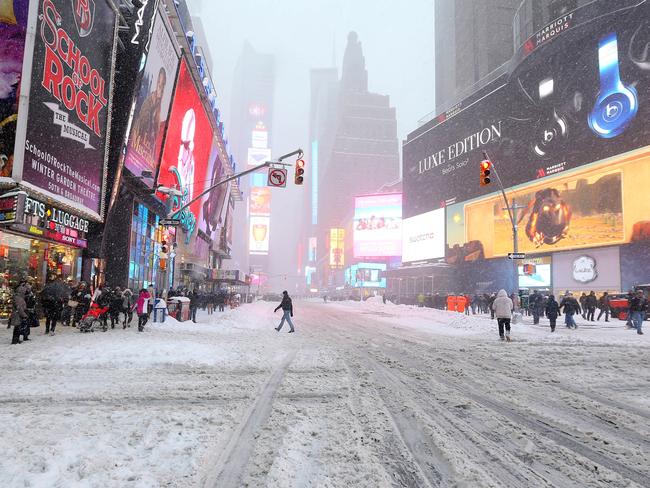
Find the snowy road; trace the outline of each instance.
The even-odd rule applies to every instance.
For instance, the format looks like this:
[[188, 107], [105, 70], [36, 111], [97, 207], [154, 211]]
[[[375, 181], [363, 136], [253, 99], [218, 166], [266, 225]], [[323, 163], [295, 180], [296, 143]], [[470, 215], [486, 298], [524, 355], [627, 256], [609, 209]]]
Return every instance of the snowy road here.
[[261, 302], [211, 318], [202, 314], [198, 324], [157, 324], [141, 335], [131, 329], [84, 335], [69, 329], [52, 338], [34, 334], [32, 343], [9, 347], [9, 331], [3, 332], [0, 350], [0, 453], [0, 486], [6, 487], [150, 487], [502, 487], [650, 487], [650, 340], [624, 329], [619, 321], [552, 334], [542, 327], [515, 325], [512, 344], [496, 342], [495, 324], [487, 319], [378, 303], [296, 303], [297, 334], [275, 333], [274, 304]]

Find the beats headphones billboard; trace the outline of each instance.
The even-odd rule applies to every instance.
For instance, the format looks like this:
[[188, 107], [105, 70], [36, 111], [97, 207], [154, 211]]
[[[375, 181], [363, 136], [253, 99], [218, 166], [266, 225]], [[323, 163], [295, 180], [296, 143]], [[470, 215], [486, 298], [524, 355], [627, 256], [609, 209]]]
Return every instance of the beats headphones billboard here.
[[644, 1], [610, 14], [574, 17], [582, 22], [539, 47], [522, 60], [514, 57], [508, 73], [456, 107], [451, 113], [442, 115], [410, 134], [403, 146], [404, 176], [404, 219], [444, 206], [473, 199], [497, 191], [496, 183], [480, 187], [480, 163], [486, 150], [494, 161], [505, 187], [515, 186], [615, 156], [650, 144], [650, 6]]

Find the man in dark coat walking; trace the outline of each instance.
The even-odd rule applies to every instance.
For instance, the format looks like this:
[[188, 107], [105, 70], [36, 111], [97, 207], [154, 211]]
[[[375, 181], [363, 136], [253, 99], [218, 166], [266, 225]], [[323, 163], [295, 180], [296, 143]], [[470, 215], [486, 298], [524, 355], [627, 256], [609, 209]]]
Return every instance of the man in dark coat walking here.
[[283, 291], [283, 296], [282, 300], [280, 304], [274, 311], [274, 313], [281, 309], [283, 310], [283, 316], [281, 321], [279, 325], [275, 330], [279, 332], [283, 325], [286, 320], [290, 327], [289, 333], [294, 333], [294, 326], [291, 320], [293, 316], [293, 310], [292, 301], [288, 294], [287, 290]]
[[555, 299], [554, 295], [550, 295], [546, 304], [545, 310], [546, 316], [550, 322], [551, 332], [555, 332], [557, 318], [560, 314], [560, 307], [558, 303]]
[[24, 340], [28, 340], [29, 325], [27, 321], [28, 318], [26, 301], [25, 300], [25, 295], [27, 291], [27, 286], [25, 283], [21, 283], [15, 291], [13, 299], [13, 310], [10, 318], [9, 323], [13, 328], [12, 340], [11, 344], [21, 344], [20, 336], [23, 335]]
[[565, 315], [565, 323], [567, 328], [577, 329], [578, 327], [574, 319], [574, 314], [581, 314], [581, 308], [578, 302], [571, 293], [567, 292], [560, 304], [560, 307]]
[[603, 314], [605, 314], [605, 322], [609, 322], [609, 316], [611, 308], [610, 307], [610, 300], [608, 292], [604, 292], [604, 294], [599, 298], [598, 303], [598, 307], [600, 312], [597, 318], [598, 322], [600, 320]]
[[589, 295], [585, 298], [585, 305], [587, 309], [586, 316], [587, 314], [587, 320], [594, 322], [595, 318], [595, 312], [597, 304], [597, 298], [594, 291], [591, 291]]

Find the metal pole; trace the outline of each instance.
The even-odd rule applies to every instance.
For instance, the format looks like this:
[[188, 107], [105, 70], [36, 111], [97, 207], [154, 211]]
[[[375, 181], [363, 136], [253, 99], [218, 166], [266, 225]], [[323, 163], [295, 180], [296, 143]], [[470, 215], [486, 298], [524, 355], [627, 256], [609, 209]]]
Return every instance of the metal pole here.
[[[515, 199], [513, 198], [511, 207], [508, 201], [502, 181], [499, 175], [494, 161], [490, 159], [488, 154], [485, 150], [483, 153], [485, 159], [491, 162], [491, 166], [496, 178], [506, 206], [512, 227], [513, 239], [513, 253], [518, 253], [518, 231], [517, 212], [518, 208]], [[514, 293], [518, 295], [519, 294], [518, 273], [518, 261], [513, 258], [513, 283]]]

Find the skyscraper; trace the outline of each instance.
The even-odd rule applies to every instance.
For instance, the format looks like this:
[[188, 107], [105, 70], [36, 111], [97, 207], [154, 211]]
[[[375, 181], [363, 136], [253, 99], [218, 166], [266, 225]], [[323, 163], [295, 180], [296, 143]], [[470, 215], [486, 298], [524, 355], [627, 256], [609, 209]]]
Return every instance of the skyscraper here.
[[514, 50], [513, 37], [513, 20], [522, 0], [435, 0], [435, 40], [436, 114], [445, 111], [458, 101], [473, 86], [511, 58]]
[[351, 234], [355, 195], [374, 192], [383, 185], [394, 182], [399, 176], [399, 159], [395, 108], [390, 106], [389, 96], [369, 92], [367, 72], [361, 44], [356, 33], [352, 31], [349, 36], [344, 56], [340, 82], [336, 82], [335, 72], [328, 70], [312, 71], [311, 148], [312, 167], [315, 156], [318, 178], [315, 198], [310, 209], [312, 219], [316, 250], [313, 261], [320, 288], [342, 283], [342, 269], [330, 267], [328, 256], [330, 229], [345, 229], [346, 263], [351, 257]]
[[[237, 63], [234, 74], [231, 107], [231, 121], [229, 127], [231, 149], [239, 171], [268, 160], [271, 156], [273, 111], [275, 82], [275, 61], [273, 55], [258, 53], [250, 43], [246, 42]], [[270, 229], [270, 193], [266, 188], [266, 174], [258, 173], [242, 178], [240, 183], [244, 194], [245, 205], [236, 206], [235, 219], [242, 224], [237, 227], [233, 239], [233, 258], [237, 267], [242, 270], [248, 271], [251, 267], [263, 270], [267, 269], [269, 245], [272, 229]]]

